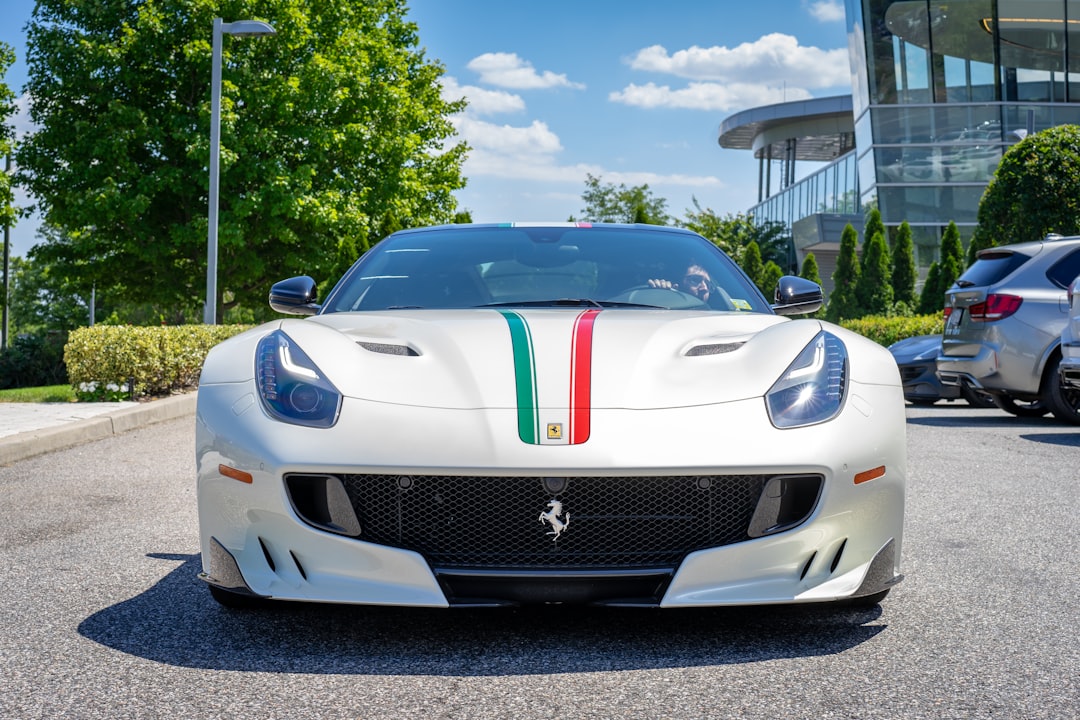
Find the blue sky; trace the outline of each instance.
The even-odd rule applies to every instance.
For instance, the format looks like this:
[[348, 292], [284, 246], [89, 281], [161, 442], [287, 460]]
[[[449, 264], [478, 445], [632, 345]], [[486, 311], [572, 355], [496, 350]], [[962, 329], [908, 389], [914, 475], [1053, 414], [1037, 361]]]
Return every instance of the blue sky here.
[[[667, 199], [669, 214], [682, 218], [694, 199], [721, 214], [744, 211], [756, 202], [757, 165], [749, 151], [724, 150], [716, 143], [720, 121], [739, 110], [783, 101], [851, 92], [842, 0], [712, 0], [546, 0], [542, 2], [508, 2], [504, 0], [410, 0], [409, 18], [419, 25], [420, 47], [445, 67], [444, 94], [469, 98], [469, 109], [453, 119], [460, 135], [474, 148], [463, 169], [469, 184], [458, 194], [459, 204], [479, 222], [564, 220], [580, 211], [587, 172], [607, 183], [648, 184], [654, 195]], [[0, 40], [16, 48], [17, 60], [4, 80], [19, 93], [26, 79], [24, 27], [32, 12], [34, 0], [4, 0], [0, 18]], [[37, 222], [23, 219], [13, 231], [13, 254], [22, 255], [32, 245]]]

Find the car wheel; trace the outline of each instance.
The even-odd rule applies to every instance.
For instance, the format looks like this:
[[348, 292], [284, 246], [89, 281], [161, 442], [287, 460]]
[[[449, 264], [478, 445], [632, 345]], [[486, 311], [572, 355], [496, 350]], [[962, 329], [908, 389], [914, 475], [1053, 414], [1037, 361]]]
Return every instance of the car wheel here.
[[996, 407], [993, 396], [964, 384], [960, 390], [961, 397], [970, 405], [977, 408], [991, 408]]
[[993, 397], [995, 405], [1006, 412], [1019, 417], [1032, 418], [1044, 416], [1050, 410], [1042, 399], [1030, 400], [1020, 400], [1004, 395], [997, 395]]
[[268, 601], [261, 597], [233, 592], [210, 584], [208, 588], [212, 597], [222, 606], [231, 609], [256, 609], [265, 606]]
[[1057, 358], [1047, 372], [1046, 379], [1046, 388], [1044, 394], [1046, 404], [1055, 417], [1061, 421], [1073, 424], [1080, 424], [1080, 389], [1065, 387], [1061, 384], [1058, 369], [1061, 358]]

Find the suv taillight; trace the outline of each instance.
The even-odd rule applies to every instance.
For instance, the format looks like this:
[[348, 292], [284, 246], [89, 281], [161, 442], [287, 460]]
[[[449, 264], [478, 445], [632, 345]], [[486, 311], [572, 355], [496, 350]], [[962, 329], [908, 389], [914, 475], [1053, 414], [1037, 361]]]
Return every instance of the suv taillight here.
[[1022, 304], [1022, 298], [1017, 296], [1002, 294], [989, 294], [985, 301], [972, 305], [968, 309], [970, 320], [977, 322], [986, 322], [995, 321], [1007, 318], [1016, 312]]
[[951, 307], [943, 307], [943, 319], [947, 322], [952, 312], [953, 308]]

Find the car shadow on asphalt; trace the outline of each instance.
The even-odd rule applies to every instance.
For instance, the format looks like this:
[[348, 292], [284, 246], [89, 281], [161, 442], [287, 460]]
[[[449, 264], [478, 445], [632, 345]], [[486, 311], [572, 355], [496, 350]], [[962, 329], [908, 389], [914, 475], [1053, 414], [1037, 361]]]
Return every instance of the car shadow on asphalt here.
[[465, 676], [472, 677], [597, 672], [720, 665], [838, 654], [870, 640], [886, 629], [880, 605], [869, 609], [817, 606], [668, 610], [556, 606], [506, 609], [424, 609], [280, 603], [256, 610], [228, 610], [216, 604], [197, 574], [201, 568], [200, 555], [150, 554], [151, 558], [180, 564], [144, 593], [96, 612], [81, 623], [78, 631], [86, 638], [123, 653], [174, 666], [222, 670], [324, 674]]

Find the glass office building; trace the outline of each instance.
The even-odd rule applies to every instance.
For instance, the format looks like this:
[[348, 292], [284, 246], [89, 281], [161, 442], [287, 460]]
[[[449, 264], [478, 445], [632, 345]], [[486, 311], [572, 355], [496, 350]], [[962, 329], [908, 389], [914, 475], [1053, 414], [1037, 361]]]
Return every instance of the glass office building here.
[[[876, 206], [890, 230], [907, 221], [912, 227], [919, 263], [924, 269], [936, 258], [942, 233], [950, 221], [957, 223], [966, 244], [977, 222], [978, 203], [1004, 152], [1027, 134], [1060, 124], [1080, 124], [1080, 0], [846, 0], [846, 18], [853, 87], [851, 98], [823, 98], [746, 110], [727, 118], [720, 126], [721, 147], [752, 149], [759, 160], [759, 204], [749, 210], [758, 221], [779, 220], [792, 228], [800, 258], [808, 251], [831, 254], [837, 245], [839, 221], [850, 217], [857, 226], [867, 208]], [[793, 163], [809, 160], [827, 164], [808, 177], [797, 179]], [[831, 214], [834, 223], [823, 222], [820, 216]]]
[[876, 203], [887, 226], [895, 226], [906, 220], [914, 229], [921, 264], [927, 264], [936, 252], [942, 230], [954, 220], [967, 240], [976, 225], [979, 201], [1005, 150], [1028, 133], [1056, 125], [1080, 122], [1080, 0], [846, 0], [848, 36], [853, 78], [853, 106], [860, 199], [862, 207]]

